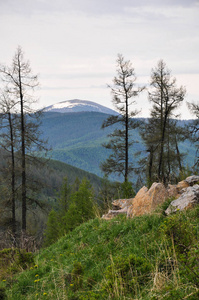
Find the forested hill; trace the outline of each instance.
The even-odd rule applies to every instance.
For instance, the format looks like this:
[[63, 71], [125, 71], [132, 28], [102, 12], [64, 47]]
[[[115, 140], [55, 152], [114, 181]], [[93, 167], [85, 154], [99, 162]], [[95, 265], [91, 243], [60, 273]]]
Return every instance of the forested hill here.
[[[57, 160], [50, 159], [49, 161], [42, 166], [42, 168], [38, 168], [37, 166], [32, 166], [29, 171], [31, 175], [33, 181], [34, 179], [42, 184], [43, 188], [40, 189], [38, 195], [39, 199], [49, 202], [54, 201], [57, 197], [59, 191], [63, 183], [63, 178], [67, 178], [70, 185], [74, 184], [77, 178], [80, 182], [85, 178], [87, 178], [96, 192], [97, 193], [99, 192], [101, 185], [102, 179], [96, 175], [85, 171], [65, 163]], [[3, 179], [3, 175], [5, 170], [5, 165], [6, 157], [4, 160], [5, 152], [2, 150], [0, 150], [0, 157], [2, 158], [0, 162], [0, 175]]]
[[[43, 133], [43, 137], [48, 139], [49, 144], [52, 148], [51, 156], [52, 158], [66, 163], [95, 174], [99, 176], [103, 175], [100, 170], [100, 163], [104, 161], [111, 153], [101, 145], [107, 140], [107, 135], [113, 131], [115, 125], [102, 130], [101, 127], [104, 120], [109, 116], [105, 113], [93, 112], [64, 113], [50, 112], [45, 112], [43, 116], [41, 130]], [[180, 150], [184, 152], [188, 152], [188, 155], [185, 164], [192, 164], [194, 160], [195, 152], [194, 146], [187, 141], [180, 145]], [[137, 141], [132, 148], [130, 155], [132, 160], [135, 160], [133, 155], [136, 151], [145, 150], [137, 129], [132, 132], [134, 140]], [[180, 125], [185, 125], [188, 121], [179, 121]], [[145, 122], [146, 119], [140, 119], [141, 122]]]
[[[51, 158], [58, 160], [95, 174], [99, 176], [103, 176], [100, 170], [100, 163], [104, 161], [110, 153], [101, 145], [107, 140], [107, 135], [113, 131], [115, 127], [113, 126], [102, 130], [101, 127], [103, 122], [108, 116], [107, 114], [95, 112], [65, 113], [48, 113], [44, 113], [41, 129], [43, 133], [44, 138], [48, 138], [49, 145], [52, 147]], [[135, 133], [137, 140], [141, 140], [137, 131]], [[136, 145], [136, 150], [138, 150], [141, 144], [140, 143]]]

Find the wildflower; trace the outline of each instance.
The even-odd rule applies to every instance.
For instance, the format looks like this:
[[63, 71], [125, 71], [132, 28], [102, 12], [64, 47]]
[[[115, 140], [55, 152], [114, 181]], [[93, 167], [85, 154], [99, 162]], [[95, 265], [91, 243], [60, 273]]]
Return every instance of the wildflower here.
[[44, 296], [48, 294], [47, 293], [43, 293]]
[[35, 277], [38, 277], [40, 275], [36, 274]]
[[5, 278], [4, 280], [1, 281], [6, 282]]
[[50, 260], [53, 261], [53, 259]]
[[40, 281], [40, 279], [37, 279], [33, 281], [35, 282], [35, 283]]
[[74, 284], [70, 284], [71, 288]]
[[36, 268], [38, 268], [38, 265], [33, 266]]

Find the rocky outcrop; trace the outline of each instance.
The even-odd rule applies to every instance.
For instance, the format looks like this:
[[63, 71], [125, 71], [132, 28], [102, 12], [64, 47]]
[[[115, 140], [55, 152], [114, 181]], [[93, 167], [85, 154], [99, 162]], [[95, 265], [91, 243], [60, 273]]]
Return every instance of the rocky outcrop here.
[[168, 189], [167, 187], [168, 193], [168, 197], [170, 198], [172, 197], [177, 198], [181, 195], [181, 191], [185, 188], [189, 187], [190, 185], [184, 180], [182, 181], [181, 181], [176, 185], [168, 185]]
[[127, 214], [128, 207], [129, 208], [132, 204], [132, 202], [133, 198], [131, 199], [121, 199], [115, 200], [112, 202], [113, 210], [109, 210], [107, 214], [103, 215], [102, 218], [107, 220], [111, 219], [117, 215], [120, 214]]
[[166, 210], [166, 214], [167, 214], [192, 207], [199, 202], [199, 184], [195, 184], [199, 182], [199, 176], [194, 175], [188, 177], [184, 180], [180, 182], [176, 185], [170, 185], [166, 188], [162, 183], [154, 183], [149, 190], [145, 186], [140, 189], [134, 198], [130, 199], [120, 199], [112, 201], [113, 209], [108, 212], [103, 218], [108, 220], [119, 214], [124, 214], [128, 216], [126, 217], [132, 218], [132, 217], [150, 213], [152, 212], [169, 197], [174, 197], [175, 199]]
[[186, 209], [190, 208], [199, 203], [199, 186], [197, 183], [196, 185], [185, 188], [182, 192], [181, 196], [177, 199], [172, 201], [169, 206], [166, 210], [165, 212], [167, 215], [180, 210], [180, 211]]
[[184, 181], [187, 183], [191, 186], [192, 186], [197, 183], [199, 183], [199, 176], [195, 175], [194, 175], [187, 177]]
[[145, 187], [144, 187], [139, 191], [135, 197], [132, 202], [132, 205], [128, 208], [127, 215], [128, 217], [132, 218], [133, 216], [137, 216], [145, 214], [150, 213], [160, 204], [163, 203], [168, 196], [168, 193], [166, 189], [162, 183], [153, 183], [153, 184], [149, 190]]

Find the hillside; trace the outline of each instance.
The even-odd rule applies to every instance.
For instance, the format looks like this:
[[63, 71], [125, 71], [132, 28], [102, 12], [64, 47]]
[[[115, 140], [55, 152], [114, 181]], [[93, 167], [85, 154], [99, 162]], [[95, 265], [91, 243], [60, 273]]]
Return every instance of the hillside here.
[[[51, 155], [53, 159], [59, 160], [102, 177], [103, 175], [100, 169], [100, 163], [104, 161], [111, 153], [101, 145], [107, 140], [107, 135], [113, 131], [117, 126], [111, 126], [108, 128], [102, 130], [101, 126], [104, 120], [107, 119], [107, 114], [96, 112], [63, 113], [49, 112], [45, 112], [42, 121], [41, 131], [43, 131], [43, 137], [48, 139], [49, 143], [52, 147]], [[187, 141], [180, 144], [180, 150], [188, 154], [185, 163], [186, 164], [192, 165], [195, 157], [195, 149], [193, 144], [191, 144]], [[130, 153], [130, 159], [135, 161], [134, 154], [136, 152], [144, 149], [138, 130], [133, 130], [132, 133], [133, 139], [138, 142], [134, 144]], [[180, 121], [179, 123], [183, 125], [189, 121]], [[147, 155], [144, 150], [141, 155]], [[111, 179], [119, 179], [113, 176]], [[140, 119], [141, 122], [144, 122], [144, 119]]]
[[[50, 190], [53, 196], [54, 195], [59, 191], [64, 177], [67, 177], [68, 179], [69, 184], [73, 184], [74, 182], [77, 178], [81, 181], [83, 178], [87, 178], [90, 182], [96, 192], [98, 192], [101, 186], [101, 178], [93, 174], [80, 169], [62, 162], [54, 160], [49, 160], [48, 165], [45, 170], [41, 171], [40, 175], [46, 180], [46, 185]], [[48, 176], [45, 176], [46, 172], [48, 172]]]
[[[33, 165], [29, 171], [28, 175], [31, 179], [31, 183], [35, 181], [37, 189], [32, 193], [31, 191], [31, 197], [33, 197], [39, 205], [30, 205], [27, 212], [28, 220], [27, 229], [29, 233], [33, 235], [38, 237], [38, 239], [42, 236], [44, 228], [45, 228], [49, 212], [56, 204], [60, 194], [60, 190], [63, 183], [63, 179], [67, 177], [69, 185], [73, 185], [77, 177], [80, 182], [86, 177], [90, 182], [93, 188], [96, 196], [98, 194], [102, 184], [102, 179], [95, 175], [85, 171], [59, 161], [53, 160], [49, 160], [47, 164], [42, 166], [41, 168], [33, 167]], [[4, 168], [3, 171], [0, 171], [0, 210], [1, 214], [0, 225], [0, 234], [6, 231], [9, 223], [10, 217], [10, 211], [8, 203], [4, 201], [8, 198], [7, 193], [7, 181], [4, 182]], [[21, 205], [19, 199], [16, 202], [16, 219], [18, 228], [20, 224], [21, 220]], [[4, 241], [0, 239], [0, 248], [7, 247], [6, 240], [4, 245]], [[0, 170], [2, 170], [2, 167], [5, 160], [3, 159], [0, 162]], [[0, 154], [2, 159], [3, 158], [3, 154], [1, 150]]]
[[[41, 183], [43, 187], [42, 190], [39, 190], [38, 199], [46, 201], [47, 200], [51, 201], [53, 199], [57, 198], [57, 194], [60, 190], [64, 177], [68, 177], [68, 183], [73, 184], [77, 178], [81, 181], [83, 178], [87, 178], [90, 182], [96, 192], [98, 192], [100, 188], [102, 179], [96, 175], [80, 169], [73, 166], [57, 160], [49, 159], [46, 163], [44, 159], [44, 165], [40, 168], [33, 165], [29, 171], [32, 178]], [[3, 151], [1, 149], [0, 154], [3, 159], [0, 162], [0, 175], [3, 179], [3, 173], [4, 171], [3, 166], [5, 162], [4, 155]], [[1, 184], [3, 184], [3, 180], [1, 180]]]
[[[1, 271], [0, 276], [0, 291], [2, 295], [7, 295], [10, 300], [52, 299], [85, 300], [106, 299], [123, 300], [129, 299], [152, 300], [180, 300], [184, 299], [195, 300], [199, 298], [199, 272], [198, 249], [199, 221], [199, 207], [194, 208], [165, 218], [162, 207], [153, 214], [129, 219], [118, 217], [110, 221], [106, 221], [98, 218], [83, 224], [48, 248], [41, 250], [35, 254], [32, 261], [31, 255], [23, 256], [23, 261], [17, 260], [17, 254], [11, 258], [9, 250], [0, 252]], [[9, 266], [2, 263], [10, 258]], [[12, 277], [12, 272], [19, 272]], [[21, 268], [28, 269], [21, 272]], [[163, 207], [166, 208], [166, 202]]]

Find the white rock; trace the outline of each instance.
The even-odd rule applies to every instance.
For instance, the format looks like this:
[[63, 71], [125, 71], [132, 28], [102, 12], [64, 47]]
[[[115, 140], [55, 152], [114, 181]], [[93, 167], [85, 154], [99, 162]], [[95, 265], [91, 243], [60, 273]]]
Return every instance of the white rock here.
[[196, 204], [199, 203], [199, 186], [197, 183], [196, 185], [188, 187], [181, 196], [177, 199], [172, 201], [169, 206], [166, 210], [165, 213], [168, 215], [173, 212], [180, 210], [180, 211], [187, 208], [192, 207]]

